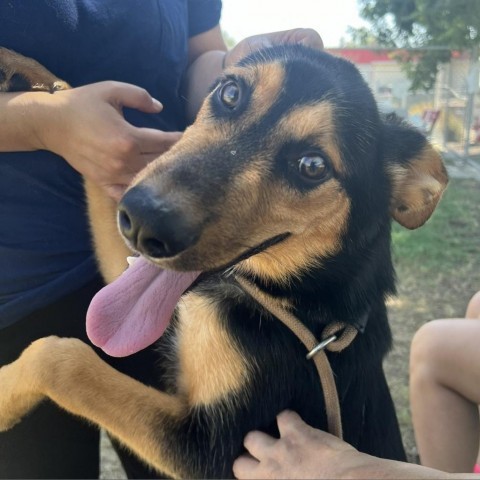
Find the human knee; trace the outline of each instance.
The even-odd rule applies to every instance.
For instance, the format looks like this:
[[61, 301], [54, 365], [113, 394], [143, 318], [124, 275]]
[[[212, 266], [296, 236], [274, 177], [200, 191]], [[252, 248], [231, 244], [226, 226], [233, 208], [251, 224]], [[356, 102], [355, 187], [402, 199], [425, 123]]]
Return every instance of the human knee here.
[[411, 343], [410, 358], [410, 376], [415, 381], [434, 381], [436, 377], [436, 373], [441, 369], [441, 363], [443, 360], [443, 345], [445, 341], [445, 336], [446, 332], [445, 325], [443, 320], [434, 320], [423, 325], [415, 334]]

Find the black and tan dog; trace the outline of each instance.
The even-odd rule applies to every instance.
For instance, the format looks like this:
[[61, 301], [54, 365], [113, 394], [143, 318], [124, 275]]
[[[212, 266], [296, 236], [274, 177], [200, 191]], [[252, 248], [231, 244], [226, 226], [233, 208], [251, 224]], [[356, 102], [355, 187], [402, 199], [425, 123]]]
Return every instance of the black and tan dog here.
[[[166, 326], [164, 318], [177, 302], [176, 294], [186, 289], [163, 336], [157, 341], [159, 379], [152, 389], [110, 368], [88, 346], [74, 339], [45, 338], [32, 344], [17, 361], [0, 370], [0, 430], [9, 428], [46, 396], [66, 409], [105, 428], [157, 471], [176, 477], [231, 477], [233, 460], [242, 452], [243, 437], [253, 428], [275, 433], [275, 416], [285, 407], [297, 411], [311, 426], [327, 428], [324, 398], [314, 365], [305, 358], [305, 348], [287, 328], [243, 288], [252, 284], [320, 337], [325, 326], [339, 320], [362, 331], [342, 353], [327, 353], [335, 375], [341, 408], [345, 439], [361, 450], [384, 458], [405, 459], [394, 409], [381, 365], [392, 341], [384, 301], [395, 289], [390, 247], [391, 217], [407, 228], [418, 228], [430, 217], [448, 181], [441, 159], [421, 134], [394, 118], [381, 119], [371, 92], [354, 66], [344, 60], [298, 46], [285, 46], [259, 51], [225, 72], [207, 98], [197, 118], [179, 143], [139, 174], [119, 205], [118, 224], [130, 247], [148, 259], [141, 258], [93, 301], [88, 321], [90, 337], [112, 355], [124, 355], [145, 347], [159, 338]], [[113, 206], [93, 186], [87, 185], [92, 225], [101, 264], [109, 281], [123, 269], [126, 251], [115, 230]], [[162, 298], [165, 290], [174, 297]]]

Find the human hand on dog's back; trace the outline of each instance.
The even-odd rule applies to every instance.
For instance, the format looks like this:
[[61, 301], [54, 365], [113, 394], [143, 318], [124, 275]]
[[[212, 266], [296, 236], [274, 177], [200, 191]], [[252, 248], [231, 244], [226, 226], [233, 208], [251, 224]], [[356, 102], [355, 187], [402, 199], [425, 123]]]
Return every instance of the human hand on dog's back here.
[[[130, 84], [108, 81], [62, 91], [58, 91], [53, 94], [43, 93], [2, 94], [2, 99], [8, 103], [5, 113], [10, 112], [11, 135], [0, 134], [0, 150], [7, 151], [45, 149], [64, 157], [68, 163], [85, 177], [102, 188], [109, 196], [118, 199], [137, 172], [150, 161], [166, 151], [181, 137], [181, 132], [165, 132], [153, 129], [135, 127], [125, 120], [122, 113], [122, 107], [129, 107], [148, 113], [158, 113], [163, 106], [143, 89]], [[28, 109], [28, 117], [23, 114]]]
[[356, 479], [442, 479], [479, 478], [473, 474], [451, 474], [419, 465], [379, 458], [360, 452], [344, 441], [326, 432], [310, 427], [293, 411], [284, 411], [276, 417], [281, 439], [274, 438], [262, 432], [257, 431], [251, 432], [245, 437], [244, 445], [250, 455], [243, 455], [235, 461], [233, 470], [237, 479], [339, 479], [343, 478]]
[[294, 411], [284, 411], [278, 415], [277, 421], [281, 439], [276, 439], [262, 432], [257, 431], [251, 432], [245, 437], [244, 445], [250, 455], [243, 455], [235, 461], [233, 470], [237, 479], [248, 479], [261, 478], [265, 479], [284, 478], [312, 479], [329, 478], [349, 478], [350, 469], [357, 464], [357, 450], [334, 436], [308, 426]]

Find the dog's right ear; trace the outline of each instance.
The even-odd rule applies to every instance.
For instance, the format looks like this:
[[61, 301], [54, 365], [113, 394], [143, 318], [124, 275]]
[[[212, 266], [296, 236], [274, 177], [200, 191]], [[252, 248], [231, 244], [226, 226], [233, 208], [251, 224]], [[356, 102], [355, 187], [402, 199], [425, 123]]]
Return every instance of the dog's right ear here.
[[420, 132], [394, 116], [388, 116], [384, 122], [384, 159], [387, 173], [391, 181], [390, 211], [392, 216], [398, 223], [407, 228], [412, 229], [418, 228], [426, 222], [436, 207], [448, 183], [448, 176], [440, 155]]

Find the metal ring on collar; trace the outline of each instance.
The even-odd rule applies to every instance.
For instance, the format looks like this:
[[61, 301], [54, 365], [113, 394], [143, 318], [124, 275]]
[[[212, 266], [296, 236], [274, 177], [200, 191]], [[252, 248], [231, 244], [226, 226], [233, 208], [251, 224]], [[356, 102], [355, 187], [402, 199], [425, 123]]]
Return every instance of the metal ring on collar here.
[[337, 340], [337, 336], [335, 335], [331, 335], [324, 340], [322, 341], [309, 352], [306, 356], [307, 359], [310, 359], [314, 357], [319, 351], [323, 350], [331, 343], [336, 340]]

